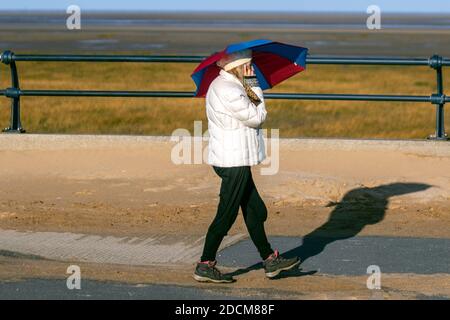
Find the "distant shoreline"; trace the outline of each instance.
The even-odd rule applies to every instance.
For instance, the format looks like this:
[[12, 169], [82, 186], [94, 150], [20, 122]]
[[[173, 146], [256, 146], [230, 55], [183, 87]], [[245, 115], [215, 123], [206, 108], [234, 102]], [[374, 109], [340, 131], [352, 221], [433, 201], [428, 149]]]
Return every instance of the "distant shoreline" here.
[[[121, 12], [83, 11], [82, 16], [83, 25], [90, 28], [109, 27], [121, 28], [140, 27], [146, 28], [171, 29], [176, 28], [194, 30], [205, 28], [210, 29], [249, 30], [268, 29], [277, 30], [281, 29], [289, 31], [296, 30], [354, 30], [363, 31], [367, 30], [366, 21], [368, 16], [365, 12], [357, 13], [323, 13], [317, 12], [313, 13], [291, 12], [254, 12], [248, 13], [238, 12], [234, 13], [216, 12], [162, 12]], [[450, 30], [450, 14], [395, 14], [383, 13], [382, 18], [382, 29], [387, 30]], [[65, 11], [0, 11], [0, 26], [7, 28], [32, 25], [36, 27], [65, 25], [65, 20], [68, 16]]]
[[147, 52], [151, 54], [171, 54], [204, 55], [221, 49], [225, 44], [261, 38], [300, 45], [310, 48], [311, 54], [330, 55], [413, 56], [429, 56], [436, 53], [450, 57], [450, 48], [447, 44], [450, 34], [450, 13], [430, 14], [399, 14], [387, 13], [382, 15], [381, 30], [369, 30], [366, 25], [367, 13], [348, 13], [256, 12], [249, 13], [241, 12], [230, 13], [218, 12], [171, 12], [167, 11], [123, 12], [82, 11], [81, 30], [68, 30], [66, 26], [67, 13], [63, 11], [0, 11], [0, 51], [11, 50], [18, 52], [68, 52], [72, 53], [125, 52]]

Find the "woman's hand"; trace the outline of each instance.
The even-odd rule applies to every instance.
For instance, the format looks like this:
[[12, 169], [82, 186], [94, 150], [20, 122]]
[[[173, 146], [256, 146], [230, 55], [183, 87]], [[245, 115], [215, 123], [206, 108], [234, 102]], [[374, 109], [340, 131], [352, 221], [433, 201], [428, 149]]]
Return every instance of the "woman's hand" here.
[[255, 76], [255, 74], [253, 66], [249, 63], [248, 64], [244, 64], [244, 70], [243, 75], [246, 76]]

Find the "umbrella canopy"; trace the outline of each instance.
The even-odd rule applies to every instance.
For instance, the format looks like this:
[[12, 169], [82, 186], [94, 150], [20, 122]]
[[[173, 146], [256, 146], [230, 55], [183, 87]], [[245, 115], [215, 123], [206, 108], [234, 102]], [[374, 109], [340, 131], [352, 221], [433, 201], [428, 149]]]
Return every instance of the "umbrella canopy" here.
[[271, 88], [292, 76], [306, 69], [306, 58], [308, 49], [306, 48], [263, 39], [259, 39], [250, 41], [228, 45], [224, 50], [215, 53], [203, 60], [196, 68], [191, 75], [197, 87], [194, 97], [204, 97], [211, 83], [218, 75], [220, 71], [220, 67], [216, 65], [216, 62], [226, 55], [242, 50], [252, 49], [252, 64], [259, 82], [262, 90]]

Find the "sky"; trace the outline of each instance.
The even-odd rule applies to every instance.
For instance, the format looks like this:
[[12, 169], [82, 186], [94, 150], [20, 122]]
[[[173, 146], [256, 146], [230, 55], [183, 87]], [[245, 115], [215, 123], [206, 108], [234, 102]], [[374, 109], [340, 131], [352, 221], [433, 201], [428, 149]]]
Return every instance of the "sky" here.
[[142, 11], [160, 10], [207, 11], [326, 11], [330, 12], [339, 11], [366, 12], [367, 7], [371, 5], [378, 5], [382, 12], [421, 12], [425, 13], [432, 12], [446, 12], [450, 13], [450, 0], [334, 0], [275, 0], [230, 0], [222, 1], [200, 0], [129, 0], [125, 1], [99, 0], [22, 0], [6, 1], [4, 0], [0, 2], [0, 10], [60, 10], [65, 11], [68, 6], [73, 5], [77, 5], [83, 10], [119, 10]]

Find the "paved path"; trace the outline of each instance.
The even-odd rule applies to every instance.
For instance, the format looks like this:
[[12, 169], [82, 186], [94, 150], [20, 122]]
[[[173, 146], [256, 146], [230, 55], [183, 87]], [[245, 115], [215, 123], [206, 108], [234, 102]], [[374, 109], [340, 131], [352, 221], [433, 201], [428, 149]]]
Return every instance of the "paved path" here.
[[[157, 235], [147, 238], [102, 236], [71, 233], [43, 232], [22, 232], [11, 230], [0, 230], [0, 250], [18, 253], [56, 260], [133, 265], [155, 265], [179, 263], [192, 264], [200, 257], [203, 247], [204, 237], [194, 236], [175, 236]], [[221, 248], [228, 246], [245, 237], [242, 233], [224, 238]]]
[[[389, 237], [370, 237], [363, 236], [345, 239], [333, 238], [269, 237], [273, 247], [278, 249], [287, 256], [299, 256], [302, 260], [301, 268], [305, 271], [315, 271], [319, 273], [335, 275], [360, 275], [367, 274], [367, 268], [372, 265], [379, 266], [383, 273], [399, 273], [432, 274], [441, 273], [450, 274], [450, 239]], [[135, 238], [88, 235], [69, 233], [43, 232], [22, 232], [0, 229], [0, 252], [18, 253], [34, 257], [65, 261], [73, 261], [135, 265], [193, 264], [201, 253], [204, 238], [192, 236], [172, 236], [156, 235], [145, 239]], [[226, 237], [218, 256], [220, 265], [238, 268], [257, 268], [260, 259], [251, 241], [243, 234]]]
[[[331, 238], [320, 238], [270, 237], [269, 240], [274, 248], [278, 249], [287, 256], [299, 256], [304, 261], [301, 265], [303, 271], [315, 271], [319, 273], [335, 275], [366, 275], [368, 266], [375, 265], [379, 266], [382, 273], [399, 273], [432, 274], [441, 273], [450, 274], [450, 239], [418, 238], [390, 237], [364, 237], [360, 236], [347, 239]], [[256, 267], [260, 259], [251, 241], [244, 240], [221, 251], [218, 261], [225, 266], [246, 268], [250, 266]]]
[[[328, 238], [270, 237], [271, 243], [287, 256], [299, 255], [302, 259], [301, 274], [357, 275], [367, 275], [367, 266], [374, 265], [380, 267], [382, 273], [434, 274], [450, 274], [450, 239], [383, 237], [372, 237], [363, 236], [346, 239]], [[0, 230], [0, 254], [40, 259], [47, 258], [58, 260], [85, 261], [101, 263], [126, 263], [136, 265], [157, 265], [176, 260], [180, 263], [191, 263], [202, 246], [204, 239], [193, 237], [165, 238], [161, 236], [156, 236], [146, 239], [105, 237], [65, 233], [33, 232], [23, 232]], [[279, 298], [282, 293], [288, 300], [291, 293], [285, 293], [275, 290], [248, 289], [240, 296], [226, 288], [205, 289], [192, 287], [168, 285], [138, 285], [90, 280], [83, 280], [81, 290], [68, 290], [66, 284], [66, 279], [29, 279], [21, 281], [0, 281], [0, 299], [234, 299], [239, 299], [245, 295], [245, 299], [264, 299]], [[260, 268], [259, 258], [253, 244], [243, 235], [227, 238], [226, 244], [219, 253], [218, 260], [221, 265], [237, 268], [233, 275], [240, 275], [250, 270]], [[186, 260], [179, 260], [176, 253], [185, 250]], [[163, 261], [158, 252], [165, 249], [167, 260]], [[425, 299], [431, 297], [424, 295], [416, 299]], [[434, 299], [449, 297], [432, 297]]]
[[[63, 300], [68, 299], [119, 299], [123, 300], [140, 299], [158, 300], [177, 299], [183, 300], [188, 299], [219, 299], [223, 300], [232, 299], [243, 299], [239, 297], [228, 295], [226, 290], [208, 290], [191, 287], [160, 285], [134, 285], [122, 283], [105, 282], [90, 280], [82, 280], [81, 285], [81, 289], [75, 289], [69, 290], [66, 285], [66, 279], [57, 280], [53, 279], [30, 279], [25, 281], [3, 282], [0, 283], [0, 300], [11, 299], [40, 299], [44, 300], [51, 299]], [[244, 299], [252, 299], [251, 296]]]
[[[246, 300], [297, 299], [303, 295], [300, 293], [293, 297], [291, 293], [276, 289], [245, 289], [241, 290], [240, 295], [233, 294], [230, 289], [222, 287], [211, 286], [211, 288], [204, 289], [193, 287], [169, 285], [140, 284], [134, 285], [124, 283], [110, 282], [106, 282], [91, 280], [82, 280], [81, 285], [81, 289], [68, 290], [65, 279], [28, 279], [23, 281], [0, 282], [0, 300], [13, 300], [17, 299], [34, 300], [88, 300], [92, 299], [123, 300], [227, 300]], [[436, 300], [448, 300], [450, 297], [435, 295], [431, 296], [418, 293], [414, 296], [409, 295], [408, 298], [413, 298], [423, 300], [429, 299]]]

